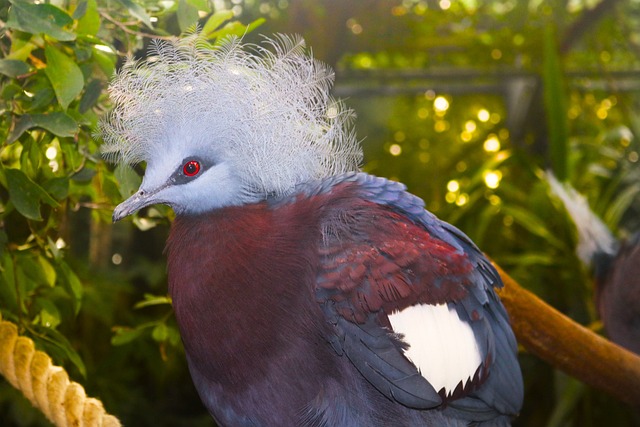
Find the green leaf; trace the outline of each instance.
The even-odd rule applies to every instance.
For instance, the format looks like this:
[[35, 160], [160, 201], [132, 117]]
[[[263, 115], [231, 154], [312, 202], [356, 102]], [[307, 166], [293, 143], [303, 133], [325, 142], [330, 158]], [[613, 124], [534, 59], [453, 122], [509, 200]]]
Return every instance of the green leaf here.
[[155, 341], [160, 342], [166, 341], [169, 335], [167, 325], [163, 323], [158, 323], [154, 328], [152, 332], [152, 337]]
[[21, 169], [27, 176], [31, 175], [35, 175], [35, 171], [39, 170], [42, 158], [43, 158], [41, 148], [38, 143], [37, 144], [33, 138], [29, 138], [28, 141], [23, 142], [23, 149], [21, 155]]
[[4, 100], [8, 101], [19, 95], [23, 94], [23, 88], [13, 82], [10, 82], [2, 87], [2, 91], [0, 93], [0, 97]]
[[197, 23], [199, 16], [198, 11], [195, 7], [191, 5], [185, 0], [179, 0], [177, 15], [178, 23], [181, 31], [184, 32], [193, 28], [193, 26]]
[[65, 262], [60, 262], [58, 265], [63, 275], [65, 283], [72, 296], [74, 297], [74, 311], [77, 316], [80, 309], [84, 292], [83, 286], [80, 280], [77, 276]]
[[167, 340], [170, 344], [174, 346], [178, 346], [181, 342], [181, 338], [178, 330], [174, 327], [168, 327], [168, 335]]
[[545, 29], [544, 38], [543, 78], [544, 90], [544, 100], [549, 136], [549, 156], [554, 174], [560, 181], [564, 181], [568, 178], [569, 160], [569, 137], [567, 113], [567, 103], [564, 76], [562, 69], [553, 27], [549, 24]]
[[134, 308], [138, 309], [141, 308], [150, 306], [163, 305], [167, 304], [171, 305], [172, 301], [170, 297], [167, 296], [146, 294], [144, 296], [144, 300], [139, 302], [135, 304]]
[[153, 28], [150, 17], [146, 12], [144, 8], [132, 0], [117, 0], [120, 4], [128, 10], [130, 14], [141, 21], [149, 28]]
[[55, 94], [53, 90], [50, 86], [48, 81], [46, 81], [47, 87], [39, 87], [31, 99], [31, 105], [29, 109], [32, 111], [44, 109], [53, 103], [55, 99]]
[[5, 174], [9, 192], [9, 199], [17, 210], [24, 216], [30, 219], [39, 221], [42, 220], [40, 212], [40, 205], [41, 195], [45, 191], [29, 178], [19, 169], [5, 169]]
[[69, 115], [59, 111], [59, 112], [44, 114], [35, 114], [31, 116], [34, 125], [47, 130], [56, 136], [69, 137], [74, 136], [78, 131], [78, 124]]
[[511, 215], [517, 223], [529, 231], [529, 232], [542, 238], [551, 245], [561, 249], [566, 249], [566, 244], [552, 234], [546, 226], [545, 222], [532, 212], [530, 212], [520, 207], [514, 206], [503, 206], [502, 208], [504, 215]]
[[80, 69], [71, 58], [53, 46], [49, 44], [45, 46], [45, 54], [47, 62], [47, 66], [45, 72], [51, 83], [60, 104], [65, 111], [69, 104], [79, 95], [83, 88], [84, 84], [84, 79]]
[[98, 49], [94, 46], [92, 49], [93, 58], [107, 78], [111, 78], [115, 73], [116, 59], [116, 55]]
[[142, 180], [132, 167], [121, 163], [116, 167], [114, 171], [114, 175], [119, 184], [119, 188], [120, 194], [125, 199], [129, 197], [136, 192], [141, 184]]
[[50, 179], [43, 184], [42, 188], [56, 200], [61, 200], [65, 199], [68, 195], [69, 191], [69, 178], [65, 176], [66, 177], [57, 177]]
[[632, 184], [619, 193], [612, 202], [608, 204], [607, 209], [604, 215], [605, 222], [610, 226], [618, 226], [620, 220], [624, 214], [628, 212], [630, 207], [637, 199], [638, 194], [640, 194], [640, 185], [636, 184]]
[[73, 20], [78, 20], [82, 18], [86, 14], [88, 6], [88, 2], [87, 0], [83, 0], [78, 3], [72, 15]]
[[218, 42], [229, 36], [235, 35], [239, 37], [254, 30], [265, 22], [265, 18], [260, 18], [247, 25], [245, 25], [237, 21], [230, 22], [225, 25], [220, 29], [211, 33], [207, 34], [207, 38], [216, 38]]
[[73, 348], [65, 336], [53, 328], [41, 326], [37, 329], [43, 333], [43, 335], [33, 336], [34, 340], [40, 341], [45, 347], [45, 351], [49, 348], [60, 351], [78, 370], [81, 375], [86, 378], [86, 368], [82, 359], [79, 355]]
[[54, 134], [61, 137], [73, 137], [78, 131], [78, 126], [74, 119], [64, 112], [52, 112], [54, 113], [40, 114], [36, 114], [32, 115], [32, 120], [35, 126], [41, 127]]
[[20, 75], [26, 74], [29, 70], [29, 65], [23, 61], [19, 60], [11, 59], [0, 59], [0, 74], [3, 74], [9, 77], [16, 77]]
[[188, 3], [199, 10], [200, 11], [210, 12], [211, 10], [210, 0], [187, 0]]
[[8, 308], [14, 311], [19, 311], [23, 306], [18, 299], [19, 297], [16, 287], [14, 266], [13, 259], [9, 251], [3, 251], [0, 260], [0, 299], [3, 303], [4, 308]]
[[211, 15], [205, 24], [203, 28], [202, 32], [207, 38], [225, 22], [233, 18], [234, 14], [231, 10], [221, 10], [223, 11], [218, 11]]
[[73, 23], [73, 19], [65, 12], [59, 8], [50, 4], [42, 3], [33, 4], [22, 0], [10, 0], [12, 6], [9, 10], [8, 20], [6, 24], [9, 28], [13, 28], [33, 34], [39, 34], [43, 33], [52, 38], [62, 41], [73, 41], [77, 36], [72, 32], [62, 28]]
[[89, 0], [87, 1], [82, 1], [78, 6], [74, 12], [73, 17], [79, 20], [75, 31], [79, 34], [88, 35], [96, 35], [99, 31], [101, 22], [99, 13], [97, 7], [96, 0]]
[[47, 284], [51, 287], [55, 286], [56, 280], [57, 275], [55, 269], [47, 259], [43, 256], [38, 256], [38, 262], [41, 267]]
[[32, 119], [31, 115], [26, 114], [20, 117], [15, 123], [12, 129], [7, 138], [7, 143], [11, 144], [20, 138], [25, 131], [35, 126]]
[[45, 327], [52, 328], [56, 328], [61, 322], [61, 316], [59, 311], [57, 307], [51, 300], [44, 298], [38, 298], [36, 301], [36, 307], [40, 308], [39, 319], [40, 324]]
[[76, 173], [71, 176], [72, 180], [77, 182], [84, 183], [88, 183], [96, 175], [96, 171], [94, 169], [86, 167], [84, 167], [81, 169]]
[[15, 258], [15, 275], [18, 294], [24, 299], [23, 303], [30, 300], [29, 295], [39, 287], [44, 285], [43, 275], [38, 265], [30, 254], [27, 252], [17, 254]]
[[102, 83], [99, 79], [94, 79], [89, 82], [81, 99], [78, 109], [80, 113], [84, 113], [91, 108], [96, 104], [99, 98], [102, 93]]
[[26, 114], [20, 117], [15, 124], [7, 139], [7, 143], [12, 143], [19, 139], [24, 132], [29, 129], [35, 127], [40, 127], [58, 136], [65, 137], [73, 137], [79, 130], [78, 125], [74, 119], [64, 112], [54, 112], [43, 114], [34, 114], [32, 115]]
[[115, 335], [111, 339], [111, 344], [114, 346], [120, 346], [128, 343], [134, 340], [140, 336], [147, 329], [155, 325], [156, 324], [143, 324], [133, 329], [129, 328], [121, 327], [114, 327]]
[[[563, 377], [564, 381], [556, 381], [560, 394], [556, 401], [555, 407], [545, 427], [561, 427], [567, 425], [567, 420], [571, 418], [570, 415], [574, 412], [576, 407], [584, 396], [587, 391], [585, 385], [578, 380], [567, 376], [560, 372], [556, 372], [556, 376]], [[565, 383], [563, 388], [561, 383]]]

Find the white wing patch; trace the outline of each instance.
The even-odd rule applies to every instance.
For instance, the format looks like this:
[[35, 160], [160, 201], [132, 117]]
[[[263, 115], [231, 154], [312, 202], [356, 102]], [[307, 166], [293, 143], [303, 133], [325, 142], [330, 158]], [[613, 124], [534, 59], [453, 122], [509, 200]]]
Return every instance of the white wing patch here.
[[456, 311], [445, 304], [432, 305], [420, 303], [388, 316], [394, 332], [404, 335], [403, 341], [410, 346], [404, 353], [437, 391], [444, 388], [446, 392], [452, 392], [461, 380], [465, 384], [468, 379], [472, 378], [483, 361], [473, 331], [468, 323], [460, 319]]

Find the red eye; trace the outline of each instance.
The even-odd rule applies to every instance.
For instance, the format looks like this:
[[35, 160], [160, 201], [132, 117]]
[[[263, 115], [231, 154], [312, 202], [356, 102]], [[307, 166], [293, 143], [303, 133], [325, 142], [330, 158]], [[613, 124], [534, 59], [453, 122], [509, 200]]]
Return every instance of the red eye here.
[[183, 172], [185, 176], [189, 177], [193, 177], [199, 173], [201, 167], [199, 162], [194, 160], [191, 160], [184, 164], [183, 168]]

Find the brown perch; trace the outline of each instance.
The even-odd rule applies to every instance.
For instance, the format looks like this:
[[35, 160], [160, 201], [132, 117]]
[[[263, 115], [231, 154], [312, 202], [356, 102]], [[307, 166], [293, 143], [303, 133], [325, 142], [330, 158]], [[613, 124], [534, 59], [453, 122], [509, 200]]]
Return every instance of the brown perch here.
[[572, 320], [544, 302], [534, 294], [523, 288], [497, 265], [494, 263], [501, 276], [505, 286], [498, 292], [509, 314], [513, 329], [520, 344], [533, 354], [590, 386], [602, 390], [635, 407], [640, 409], [640, 356], [625, 349], [611, 342]]

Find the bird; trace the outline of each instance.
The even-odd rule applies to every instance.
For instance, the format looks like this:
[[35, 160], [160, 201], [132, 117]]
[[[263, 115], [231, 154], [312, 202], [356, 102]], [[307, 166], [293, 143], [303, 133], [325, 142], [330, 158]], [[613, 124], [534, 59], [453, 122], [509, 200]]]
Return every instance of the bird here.
[[633, 232], [627, 239], [618, 239], [601, 219], [591, 209], [586, 198], [575, 190], [569, 183], [561, 183], [550, 170], [545, 174], [551, 193], [560, 200], [576, 227], [578, 238], [576, 253], [583, 265], [592, 269], [595, 289], [594, 302], [605, 331], [611, 341], [635, 353], [640, 355], [640, 231]]
[[196, 33], [169, 41], [154, 42], [147, 59], [127, 61], [108, 86], [113, 108], [98, 124], [103, 153], [110, 162], [126, 165], [146, 164], [140, 189], [113, 210], [114, 223], [153, 204], [167, 204], [175, 213], [166, 245], [168, 287], [192, 379], [201, 399], [216, 423], [222, 426], [508, 426], [522, 408], [523, 380], [517, 357], [517, 344], [505, 309], [494, 290], [502, 285], [499, 275], [477, 246], [461, 231], [426, 211], [424, 201], [408, 192], [404, 184], [361, 172], [362, 150], [354, 130], [354, 112], [329, 94], [335, 77], [331, 68], [314, 58], [301, 37], [278, 34], [252, 44], [234, 36], [214, 44]]

